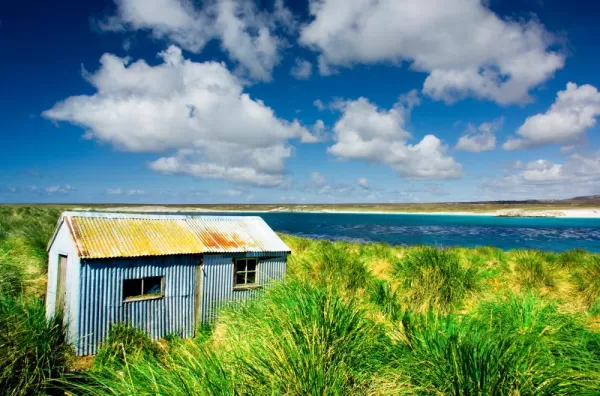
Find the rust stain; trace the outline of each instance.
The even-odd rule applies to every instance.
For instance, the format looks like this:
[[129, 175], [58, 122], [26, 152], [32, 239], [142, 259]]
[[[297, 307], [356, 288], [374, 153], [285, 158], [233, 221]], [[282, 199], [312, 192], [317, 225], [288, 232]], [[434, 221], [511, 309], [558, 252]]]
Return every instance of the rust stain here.
[[211, 252], [278, 251], [290, 251], [261, 218], [172, 218], [164, 217], [160, 218], [141, 215], [137, 217], [109, 217], [105, 214], [98, 214], [98, 216], [80, 215], [65, 215], [65, 221], [78, 249], [81, 258], [135, 257], [180, 254], [193, 254]]
[[203, 233], [201, 237], [206, 246], [215, 248], [218, 247], [225, 247], [229, 248], [240, 247], [233, 239], [227, 238], [227, 236], [213, 232], [209, 232]]

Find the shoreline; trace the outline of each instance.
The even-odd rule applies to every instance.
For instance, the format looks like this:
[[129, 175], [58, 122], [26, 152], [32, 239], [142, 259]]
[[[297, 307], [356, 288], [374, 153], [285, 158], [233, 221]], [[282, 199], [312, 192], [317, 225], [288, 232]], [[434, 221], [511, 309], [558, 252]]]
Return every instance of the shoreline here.
[[[526, 218], [567, 218], [600, 219], [600, 209], [565, 209], [539, 210], [517, 209], [504, 209], [493, 211], [484, 212], [452, 211], [411, 212], [401, 211], [382, 211], [356, 210], [358, 211], [346, 210], [327, 209], [319, 210], [291, 210], [280, 208], [269, 210], [222, 210], [199, 208], [184, 208], [186, 207], [173, 208], [162, 206], [156, 206], [130, 207], [124, 206], [122, 207], [104, 209], [104, 211], [117, 212], [135, 212], [146, 213], [150, 212], [163, 213], [299, 213], [322, 214], [365, 214], [390, 215], [394, 214], [401, 215], [428, 215], [451, 216], [476, 216]], [[89, 210], [89, 208], [79, 208], [82, 210]]]

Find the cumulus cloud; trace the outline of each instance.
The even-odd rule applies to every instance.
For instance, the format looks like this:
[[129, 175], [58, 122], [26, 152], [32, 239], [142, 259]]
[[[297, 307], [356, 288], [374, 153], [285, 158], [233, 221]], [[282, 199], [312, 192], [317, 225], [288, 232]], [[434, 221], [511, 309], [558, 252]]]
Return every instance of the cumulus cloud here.
[[358, 185], [363, 188], [368, 189], [369, 187], [368, 179], [365, 177], [359, 177], [357, 181]]
[[539, 147], [551, 144], [563, 144], [577, 142], [582, 139], [586, 131], [596, 125], [596, 118], [600, 113], [600, 94], [594, 86], [588, 85], [578, 86], [570, 81], [564, 91], [559, 91], [553, 105], [544, 114], [537, 114], [526, 119], [524, 123], [517, 131], [518, 138], [509, 138], [503, 146], [504, 150], [518, 150]]
[[114, 188], [110, 188], [108, 189], [107, 190], [107, 194], [112, 195], [126, 195], [130, 196], [137, 195], [141, 195], [145, 194], [145, 191], [140, 189], [132, 189]]
[[499, 179], [485, 181], [482, 186], [485, 190], [489, 190], [500, 197], [521, 198], [539, 198], [546, 199], [550, 197], [570, 197], [578, 195], [600, 194], [600, 152], [583, 154], [573, 154], [563, 163], [555, 163], [551, 161], [541, 159], [522, 165], [518, 172]]
[[60, 193], [64, 194], [74, 190], [76, 188], [68, 184], [64, 184], [66, 185], [60, 185], [50, 186], [45, 189], [46, 192], [51, 194], [56, 193]]
[[313, 103], [318, 110], [321, 111], [325, 110], [326, 107], [324, 103], [320, 99], [316, 99]]
[[405, 129], [406, 120], [409, 115], [411, 105], [403, 100], [397, 103], [389, 110], [379, 109], [365, 98], [361, 98], [356, 100], [340, 101], [335, 106], [341, 111], [342, 115], [333, 128], [333, 139], [335, 143], [328, 148], [328, 152], [340, 159], [349, 160], [360, 160], [388, 165], [399, 173], [403, 177], [409, 179], [449, 179], [462, 177], [462, 167], [451, 157], [446, 154], [447, 149], [438, 138], [432, 135], [427, 135], [419, 142], [415, 144], [406, 143], [412, 137]]
[[286, 8], [281, 0], [277, 0], [272, 13], [260, 12], [251, 1], [218, 0], [206, 1], [200, 9], [195, 2], [188, 0], [115, 0], [117, 7], [116, 14], [98, 23], [100, 29], [109, 31], [148, 30], [155, 38], [166, 39], [189, 51], [197, 53], [201, 51], [209, 40], [218, 39], [223, 50], [240, 65], [244, 73], [257, 80], [270, 81], [273, 67], [279, 62], [279, 50], [286, 44], [276, 33], [277, 28], [281, 27], [287, 31], [294, 31], [296, 23], [290, 11]]
[[503, 118], [501, 118], [490, 122], [486, 122], [481, 124], [477, 127], [471, 124], [468, 125], [466, 130], [463, 135], [459, 139], [456, 146], [456, 150], [461, 150], [475, 152], [492, 151], [496, 146], [496, 138], [495, 133], [499, 130], [503, 123]]
[[468, 0], [456, 0], [449, 8], [447, 0], [388, 0], [372, 1], [310, 0], [310, 14], [315, 18], [301, 29], [300, 43], [320, 51], [319, 69], [322, 74], [333, 73], [336, 67], [349, 67], [355, 64], [373, 64], [383, 62], [398, 64], [409, 61], [411, 69], [428, 73], [423, 88], [424, 93], [435, 99], [451, 102], [469, 95], [502, 103], [521, 103], [531, 101], [529, 90], [545, 81], [564, 65], [564, 54], [551, 49], [558, 41], [535, 19], [528, 21], [501, 19], [480, 1]]
[[305, 142], [313, 142], [319, 140], [297, 121], [287, 121], [276, 117], [272, 109], [243, 92], [243, 87], [238, 78], [231, 74], [223, 64], [212, 62], [199, 63], [184, 59], [179, 48], [172, 46], [159, 54], [164, 62], [152, 67], [142, 60], [134, 62], [108, 54], [102, 55], [100, 70], [87, 75], [87, 80], [98, 90], [95, 94], [69, 97], [43, 113], [45, 117], [57, 121], [67, 121], [81, 126], [87, 130], [85, 137], [111, 143], [121, 150], [139, 152], [155, 152], [176, 151], [151, 162], [150, 168], [160, 172], [186, 174], [198, 177], [224, 179], [269, 187], [286, 184], [285, 171], [285, 160], [292, 155], [291, 138]]
[[291, 70], [290, 73], [294, 78], [302, 80], [306, 80], [310, 78], [312, 71], [312, 65], [309, 61], [302, 59], [297, 58], [295, 61], [295, 64]]

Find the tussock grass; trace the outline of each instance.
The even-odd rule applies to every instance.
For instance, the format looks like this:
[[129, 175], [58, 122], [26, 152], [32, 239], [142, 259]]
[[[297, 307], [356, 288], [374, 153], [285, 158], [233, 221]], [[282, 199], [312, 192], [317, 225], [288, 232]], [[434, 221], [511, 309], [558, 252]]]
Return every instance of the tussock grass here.
[[518, 250], [513, 253], [513, 259], [515, 263], [514, 268], [520, 286], [525, 289], [529, 289], [543, 287], [553, 287], [555, 283], [555, 279], [552, 273], [552, 269], [547, 261], [548, 255], [538, 251], [532, 251]]
[[476, 267], [465, 266], [461, 263], [459, 255], [454, 249], [440, 249], [432, 247], [421, 247], [409, 251], [402, 260], [397, 261], [394, 269], [395, 275], [402, 288], [403, 300], [411, 309], [422, 312], [432, 309], [442, 312], [448, 312], [460, 305], [465, 297], [481, 287], [482, 276]]
[[373, 282], [369, 291], [369, 301], [376, 305], [381, 314], [393, 320], [397, 320], [403, 313], [404, 309], [401, 303], [401, 297], [397, 291], [393, 289], [392, 285], [388, 281], [378, 279]]
[[52, 393], [57, 391], [52, 380], [59, 379], [69, 364], [70, 349], [65, 342], [65, 328], [62, 323], [62, 316], [57, 316], [46, 321], [44, 302], [37, 298], [29, 299], [3, 295], [0, 298], [0, 387], [4, 394], [15, 395], [22, 395]]
[[320, 286], [330, 286], [353, 292], [359, 289], [367, 287], [373, 276], [368, 268], [366, 260], [360, 255], [351, 250], [349, 244], [344, 242], [315, 241], [314, 247], [303, 255], [299, 257], [292, 256], [290, 267], [291, 273], [301, 279], [307, 279], [314, 284]]
[[[475, 317], [448, 315], [437, 315], [431, 312], [423, 315], [406, 313], [402, 319], [403, 342], [396, 345], [394, 358], [375, 383], [374, 394], [441, 394], [464, 395], [517, 394], [562, 394], [594, 392], [598, 385], [597, 363], [591, 355], [579, 356], [571, 354], [553, 355], [553, 351], [544, 338], [544, 333], [529, 332], [521, 333], [498, 332], [485, 321]], [[519, 316], [522, 312], [511, 310], [516, 307], [499, 305], [498, 310], [508, 311], [508, 317]], [[508, 318], [502, 317], [495, 322], [501, 322]], [[574, 345], [563, 346], [566, 351]], [[565, 355], [574, 358], [565, 360]]]
[[98, 370], [110, 369], [124, 365], [126, 358], [140, 360], [138, 359], [150, 358], [159, 359], [163, 351], [160, 346], [155, 342], [151, 340], [147, 333], [139, 329], [123, 324], [114, 324], [110, 330], [108, 336], [99, 349], [96, 355], [93, 369]]
[[585, 265], [591, 257], [590, 253], [584, 249], [574, 249], [559, 253], [557, 256], [556, 264], [563, 268], [571, 270]]
[[585, 266], [579, 270], [575, 276], [577, 281], [579, 290], [583, 295], [590, 308], [591, 312], [594, 314], [600, 314], [600, 255], [595, 255], [589, 259]]

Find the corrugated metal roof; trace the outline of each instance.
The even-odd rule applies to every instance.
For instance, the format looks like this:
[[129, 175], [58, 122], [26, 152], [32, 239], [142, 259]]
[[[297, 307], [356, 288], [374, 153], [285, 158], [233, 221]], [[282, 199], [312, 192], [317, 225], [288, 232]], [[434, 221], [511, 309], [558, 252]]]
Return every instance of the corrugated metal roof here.
[[77, 247], [81, 258], [102, 258], [148, 256], [182, 254], [241, 252], [290, 252], [289, 248], [260, 217], [250, 216], [195, 216], [105, 213], [93, 212], [65, 212], [62, 217], [68, 226]]

